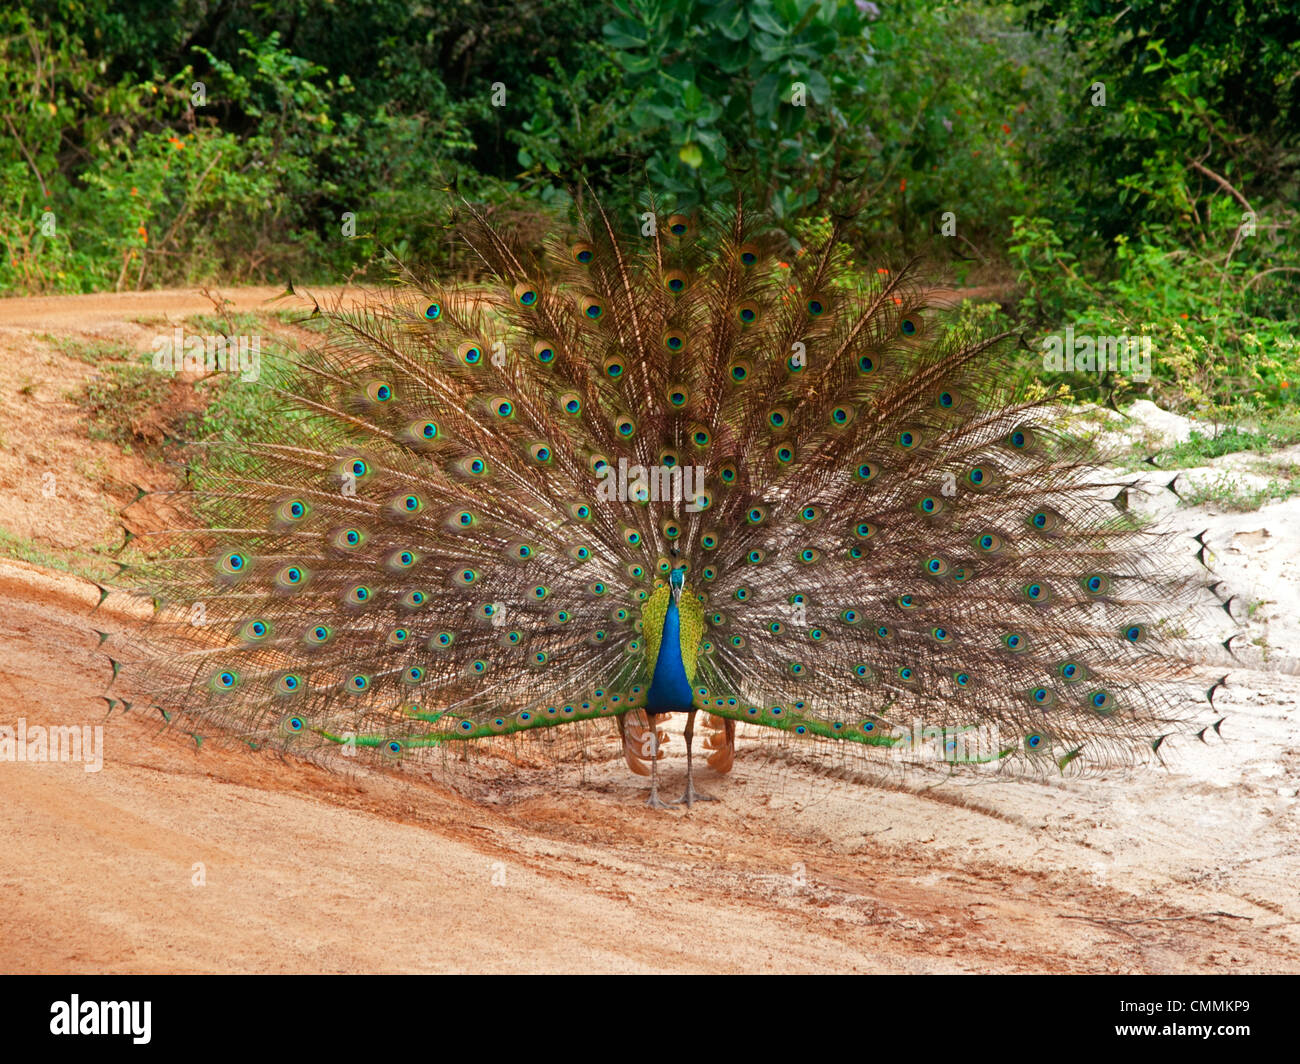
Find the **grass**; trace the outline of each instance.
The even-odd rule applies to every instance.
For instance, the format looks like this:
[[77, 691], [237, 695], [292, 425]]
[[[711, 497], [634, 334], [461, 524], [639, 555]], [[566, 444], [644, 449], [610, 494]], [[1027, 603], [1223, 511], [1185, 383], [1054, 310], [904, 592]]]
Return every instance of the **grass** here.
[[[45, 568], [67, 572], [101, 583], [115, 573], [117, 567], [106, 560], [96, 558], [93, 554], [71, 551], [62, 551], [35, 543], [0, 527], [0, 556], [11, 558]], [[97, 551], [117, 548], [114, 544], [92, 549]]]
[[116, 341], [107, 341], [94, 338], [84, 338], [43, 333], [37, 334], [37, 338], [53, 347], [64, 355], [93, 366], [99, 366], [106, 362], [118, 362], [135, 358], [135, 352], [131, 347]]
[[1160, 465], [1167, 468], [1183, 468], [1201, 465], [1212, 459], [1243, 451], [1264, 452], [1300, 440], [1300, 431], [1291, 437], [1280, 438], [1267, 432], [1247, 430], [1234, 426], [1216, 435], [1207, 435], [1195, 430], [1191, 433], [1189, 439], [1165, 450], [1162, 454], [1164, 460]]
[[85, 414], [89, 420], [88, 434], [90, 438], [114, 442], [128, 451], [133, 444], [142, 441], [156, 443], [162, 440], [162, 432], [154, 428], [166, 420], [164, 412], [168, 409], [171, 391], [169, 377], [154, 370], [149, 360], [118, 362], [105, 366], [71, 398]]
[[1292, 467], [1289, 475], [1271, 479], [1266, 483], [1257, 487], [1247, 487], [1234, 478], [1233, 473], [1223, 472], [1213, 479], [1199, 482], [1179, 493], [1184, 506], [1195, 506], [1210, 503], [1230, 511], [1245, 512], [1256, 510], [1268, 503], [1289, 498], [1300, 492], [1300, 469]]

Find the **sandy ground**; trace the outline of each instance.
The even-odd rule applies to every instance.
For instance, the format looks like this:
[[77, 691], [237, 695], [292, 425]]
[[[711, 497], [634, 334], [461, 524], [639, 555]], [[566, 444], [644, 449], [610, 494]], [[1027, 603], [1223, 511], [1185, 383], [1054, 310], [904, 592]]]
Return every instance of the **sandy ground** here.
[[[721, 801], [665, 815], [643, 807], [645, 787], [609, 749], [543, 778], [501, 775], [470, 789], [410, 769], [391, 774], [289, 761], [207, 743], [201, 748], [139, 712], [104, 714], [110, 668], [94, 633], [135, 623], [116, 597], [92, 614], [100, 594], [87, 580], [16, 561], [0, 561], [0, 724], [103, 726], [103, 770], [89, 773], [81, 763], [0, 763], [0, 970], [24, 972], [537, 971], [1209, 972], [1300, 971], [1300, 750], [1295, 634], [1300, 500], [1289, 500], [1246, 515], [1179, 509], [1171, 518], [1194, 532], [1207, 527], [1223, 573], [1253, 606], [1248, 645], [1216, 700], [1227, 716], [1222, 739], [1178, 746], [1167, 769], [1080, 781], [1002, 781], [968, 785], [917, 780], [871, 786], [821, 778], [792, 760], [762, 757], [744, 736], [734, 773], [706, 784]], [[85, 367], [35, 338], [39, 332], [132, 330], [131, 317], [209, 312], [210, 301], [151, 309], [140, 297], [95, 296], [94, 321], [44, 317], [0, 304], [0, 425], [9, 472], [0, 486], [0, 527], [57, 550], [93, 546], [114, 531], [124, 483], [166, 479], [166, 469], [128, 468], [112, 444], [77, 473], [74, 461], [96, 453], [65, 393]], [[38, 492], [43, 461], [85, 497], [60, 518]], [[685, 762], [676, 736], [665, 769], [667, 792], [679, 789]]]

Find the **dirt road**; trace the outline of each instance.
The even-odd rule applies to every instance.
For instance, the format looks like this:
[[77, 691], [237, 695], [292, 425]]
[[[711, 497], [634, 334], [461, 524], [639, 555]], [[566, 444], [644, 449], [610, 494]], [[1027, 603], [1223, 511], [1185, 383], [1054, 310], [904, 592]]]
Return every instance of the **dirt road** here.
[[[1296, 736], [1300, 679], [1248, 658], [1216, 700], [1227, 716], [1222, 740], [1179, 747], [1166, 770], [1078, 781], [865, 785], [821, 778], [794, 761], [758, 757], [745, 739], [733, 775], [707, 784], [721, 801], [666, 815], [644, 808], [644, 786], [612, 752], [548, 777], [482, 779], [473, 799], [440, 776], [323, 768], [166, 734], [142, 712], [104, 714], [110, 668], [94, 633], [136, 623], [116, 597], [92, 615], [99, 591], [82, 578], [17, 561], [0, 561], [0, 726], [103, 726], [103, 764], [0, 762], [0, 970], [13, 972], [564, 971], [1180, 972], [1300, 971], [1300, 740]], [[40, 547], [64, 551], [109, 540], [129, 484], [168, 475], [102, 441], [92, 441], [66, 392], [88, 369], [35, 337], [40, 331], [112, 336], [145, 345], [147, 333], [128, 319], [194, 312], [190, 304], [98, 295], [91, 323], [0, 303], [0, 435], [10, 468], [0, 479], [0, 527]], [[1300, 525], [1289, 501], [1215, 525], [1220, 547], [1263, 543], [1259, 528]], [[1281, 579], [1290, 555], [1261, 549], [1247, 559], [1257, 584]], [[42, 472], [58, 470], [64, 507], [38, 501]], [[680, 787], [683, 745], [673, 737], [665, 789]], [[1267, 604], [1252, 622], [1266, 637]]]

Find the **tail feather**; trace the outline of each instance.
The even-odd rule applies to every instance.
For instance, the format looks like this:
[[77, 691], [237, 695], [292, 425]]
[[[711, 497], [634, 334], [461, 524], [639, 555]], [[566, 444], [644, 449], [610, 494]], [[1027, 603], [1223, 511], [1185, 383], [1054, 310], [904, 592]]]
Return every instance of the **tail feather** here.
[[470, 242], [492, 277], [487, 287], [455, 288], [421, 280], [361, 311], [327, 310], [329, 339], [286, 364], [279, 385], [285, 411], [243, 448], [238, 472], [209, 474], [190, 496], [203, 523], [181, 535], [182, 548], [145, 566], [136, 582], [164, 602], [136, 675], [159, 707], [189, 723], [292, 749], [374, 749], [390, 758], [471, 739], [543, 735], [561, 723], [608, 736], [619, 717], [625, 757], [634, 773], [648, 772], [644, 715], [649, 677], [641, 606], [679, 565], [707, 621], [695, 683], [712, 767], [731, 769], [737, 721], [777, 730], [792, 740], [826, 738], [869, 759], [917, 742], [915, 722], [958, 746], [980, 730], [984, 746], [965, 760], [1030, 770], [1126, 764], [1152, 756], [1169, 732], [1205, 733], [1187, 694], [1203, 661], [1204, 586], [1159, 536], [1104, 497], [1120, 485], [1101, 477], [1050, 401], [1018, 398], [1006, 387], [1008, 333], [983, 337], [941, 329], [910, 271], [860, 276], [834, 239], [784, 262], [748, 211], [733, 211], [704, 242], [698, 220], [674, 214], [643, 238], [624, 239], [600, 206], [574, 238], [533, 257], [469, 206]]

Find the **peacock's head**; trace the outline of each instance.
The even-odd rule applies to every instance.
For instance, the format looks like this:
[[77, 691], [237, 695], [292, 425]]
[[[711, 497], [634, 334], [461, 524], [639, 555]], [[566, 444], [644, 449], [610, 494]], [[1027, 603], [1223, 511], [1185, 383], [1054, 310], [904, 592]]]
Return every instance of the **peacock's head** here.
[[670, 575], [670, 586], [672, 590], [673, 601], [678, 601], [685, 584], [686, 568], [679, 566], [672, 569]]

